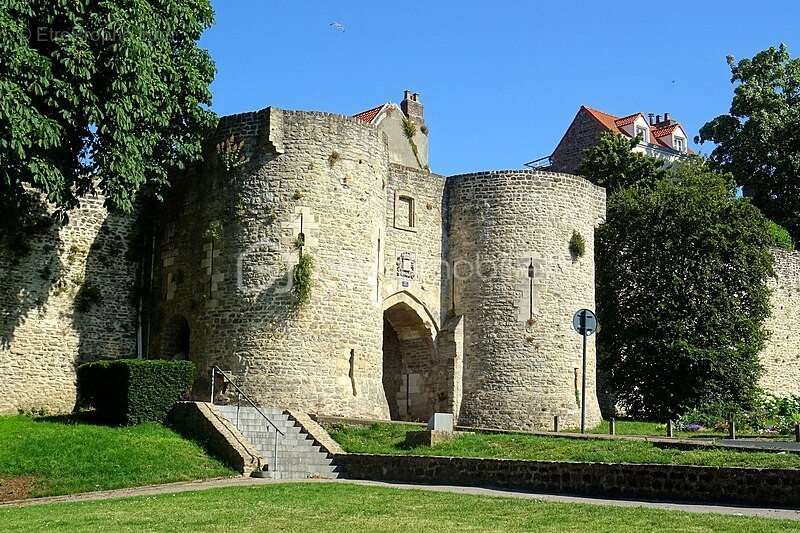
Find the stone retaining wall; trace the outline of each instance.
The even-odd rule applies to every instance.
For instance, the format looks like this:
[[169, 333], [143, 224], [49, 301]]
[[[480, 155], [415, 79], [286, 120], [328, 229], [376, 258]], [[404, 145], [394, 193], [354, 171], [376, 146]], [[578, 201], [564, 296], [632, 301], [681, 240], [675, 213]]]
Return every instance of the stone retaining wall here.
[[584, 463], [465, 458], [348, 454], [335, 456], [335, 464], [343, 469], [343, 478], [399, 482], [480, 486], [522, 490], [578, 494], [611, 498], [658, 499], [795, 507], [800, 506], [800, 470], [735, 468], [670, 465]]
[[210, 453], [232, 468], [244, 475], [249, 475], [255, 470], [259, 470], [265, 463], [257, 450], [247, 440], [235, 426], [209, 403], [199, 402], [177, 402], [169, 413], [168, 422], [170, 426], [187, 438], [197, 441]]

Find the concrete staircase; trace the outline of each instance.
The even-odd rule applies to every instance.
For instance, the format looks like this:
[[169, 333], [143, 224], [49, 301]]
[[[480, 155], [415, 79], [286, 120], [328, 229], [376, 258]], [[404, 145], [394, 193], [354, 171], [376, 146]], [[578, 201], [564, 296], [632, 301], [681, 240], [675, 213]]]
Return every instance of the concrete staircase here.
[[274, 464], [274, 453], [275, 431], [252, 406], [242, 406], [237, 409], [237, 405], [215, 405], [214, 407], [226, 417], [259, 452], [267, 465], [267, 470], [262, 474], [273, 479], [292, 479], [325, 478], [334, 479], [338, 477], [337, 468], [332, 464], [333, 458], [305, 430], [296, 420], [283, 410], [271, 408], [261, 408], [262, 412], [283, 432], [284, 436], [278, 435], [277, 469]]

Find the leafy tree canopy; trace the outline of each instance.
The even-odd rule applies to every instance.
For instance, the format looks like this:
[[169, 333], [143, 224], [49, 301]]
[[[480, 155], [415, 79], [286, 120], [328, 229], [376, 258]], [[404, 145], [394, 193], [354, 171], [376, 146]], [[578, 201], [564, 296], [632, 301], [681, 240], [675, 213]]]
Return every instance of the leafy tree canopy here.
[[609, 196], [607, 222], [598, 230], [598, 311], [603, 328], [598, 337], [601, 357], [610, 374], [605, 386], [632, 415], [665, 419], [707, 402], [729, 402], [746, 408], [754, 400], [760, 370], [758, 355], [765, 341], [763, 322], [769, 313], [768, 277], [772, 274], [772, 258], [768, 250], [773, 241], [768, 220], [746, 199], [737, 198], [732, 178], [709, 171], [702, 160], [694, 159], [675, 165], [668, 176], [659, 178], [652, 186], [622, 189]]
[[157, 190], [167, 182], [171, 174], [201, 156], [201, 136], [214, 122], [214, 115], [207, 109], [211, 98], [209, 86], [216, 70], [207, 52], [196, 46], [202, 32], [213, 22], [213, 12], [208, 0], [105, 0], [99, 3], [82, 0], [5, 0], [0, 8], [0, 141], [0, 222], [11, 224], [30, 209], [25, 191], [39, 191], [61, 209], [73, 207], [81, 196], [96, 192], [104, 194], [109, 208], [130, 213], [137, 191], [146, 184]]
[[607, 132], [601, 136], [598, 144], [584, 151], [582, 160], [578, 172], [597, 185], [605, 187], [609, 192], [622, 188], [646, 182], [651, 182], [666, 175], [665, 165], [663, 161], [632, 151], [639, 144], [639, 138], [630, 139], [618, 134]]
[[715, 118], [704, 125], [696, 141], [712, 141], [717, 145], [710, 155], [710, 162], [715, 169], [734, 174], [737, 184], [744, 187], [745, 192], [766, 215], [788, 229], [796, 242], [800, 235], [800, 58], [791, 58], [787, 47], [781, 45], [758, 53], [752, 58], [743, 59], [737, 62], [730, 55], [727, 60], [732, 74], [731, 80], [736, 86], [729, 113]]

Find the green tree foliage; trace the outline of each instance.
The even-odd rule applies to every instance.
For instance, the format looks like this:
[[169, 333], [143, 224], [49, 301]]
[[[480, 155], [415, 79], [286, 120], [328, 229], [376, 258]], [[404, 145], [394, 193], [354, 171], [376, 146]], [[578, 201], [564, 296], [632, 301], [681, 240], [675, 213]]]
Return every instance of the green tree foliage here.
[[732, 74], [731, 80], [736, 86], [729, 113], [715, 118], [704, 125], [696, 141], [711, 141], [717, 144], [709, 157], [713, 168], [733, 174], [738, 185], [743, 186], [755, 205], [770, 218], [788, 229], [795, 241], [800, 237], [800, 58], [791, 58], [786, 47], [782, 44], [737, 62], [730, 55], [727, 60]]
[[675, 166], [667, 177], [659, 178], [652, 186], [623, 189], [609, 196], [607, 222], [598, 231], [598, 308], [602, 329], [598, 337], [602, 361], [610, 375], [605, 387], [635, 416], [666, 418], [711, 401], [729, 402], [746, 408], [754, 401], [760, 369], [757, 356], [765, 341], [763, 322], [769, 313], [767, 279], [772, 273], [772, 259], [768, 249], [772, 242], [768, 220], [748, 200], [735, 197], [733, 180], [708, 170], [699, 158]]
[[772, 241], [772, 245], [783, 250], [792, 251], [794, 250], [794, 242], [788, 231], [782, 226], [772, 221], [769, 221], [769, 229]]
[[641, 183], [650, 182], [662, 177], [666, 174], [664, 163], [660, 160], [635, 152], [631, 150], [638, 145], [639, 138], [630, 139], [618, 134], [606, 132], [601, 137], [597, 145], [584, 151], [582, 161], [577, 172], [597, 185], [605, 187], [609, 192]]
[[80, 197], [97, 191], [105, 195], [108, 207], [121, 212], [131, 212], [137, 191], [147, 184], [157, 190], [168, 182], [170, 175], [201, 155], [201, 139], [206, 129], [214, 125], [214, 115], [207, 109], [211, 98], [209, 86], [216, 70], [207, 52], [197, 47], [197, 40], [214, 19], [209, 0], [106, 0], [102, 2], [37, 0], [6, 0], [0, 8], [0, 141], [0, 209], [7, 226], [31, 209], [25, 190], [43, 192], [48, 200], [65, 210], [75, 205]]

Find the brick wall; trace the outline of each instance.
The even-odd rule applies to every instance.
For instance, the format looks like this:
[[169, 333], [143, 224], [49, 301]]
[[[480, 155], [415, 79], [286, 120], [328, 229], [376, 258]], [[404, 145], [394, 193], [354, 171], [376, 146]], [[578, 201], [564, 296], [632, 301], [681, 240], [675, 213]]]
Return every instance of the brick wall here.
[[552, 155], [552, 171], [576, 174], [582, 158], [582, 152], [586, 149], [592, 147], [598, 142], [600, 137], [607, 129], [603, 126], [586, 111], [581, 108]]

